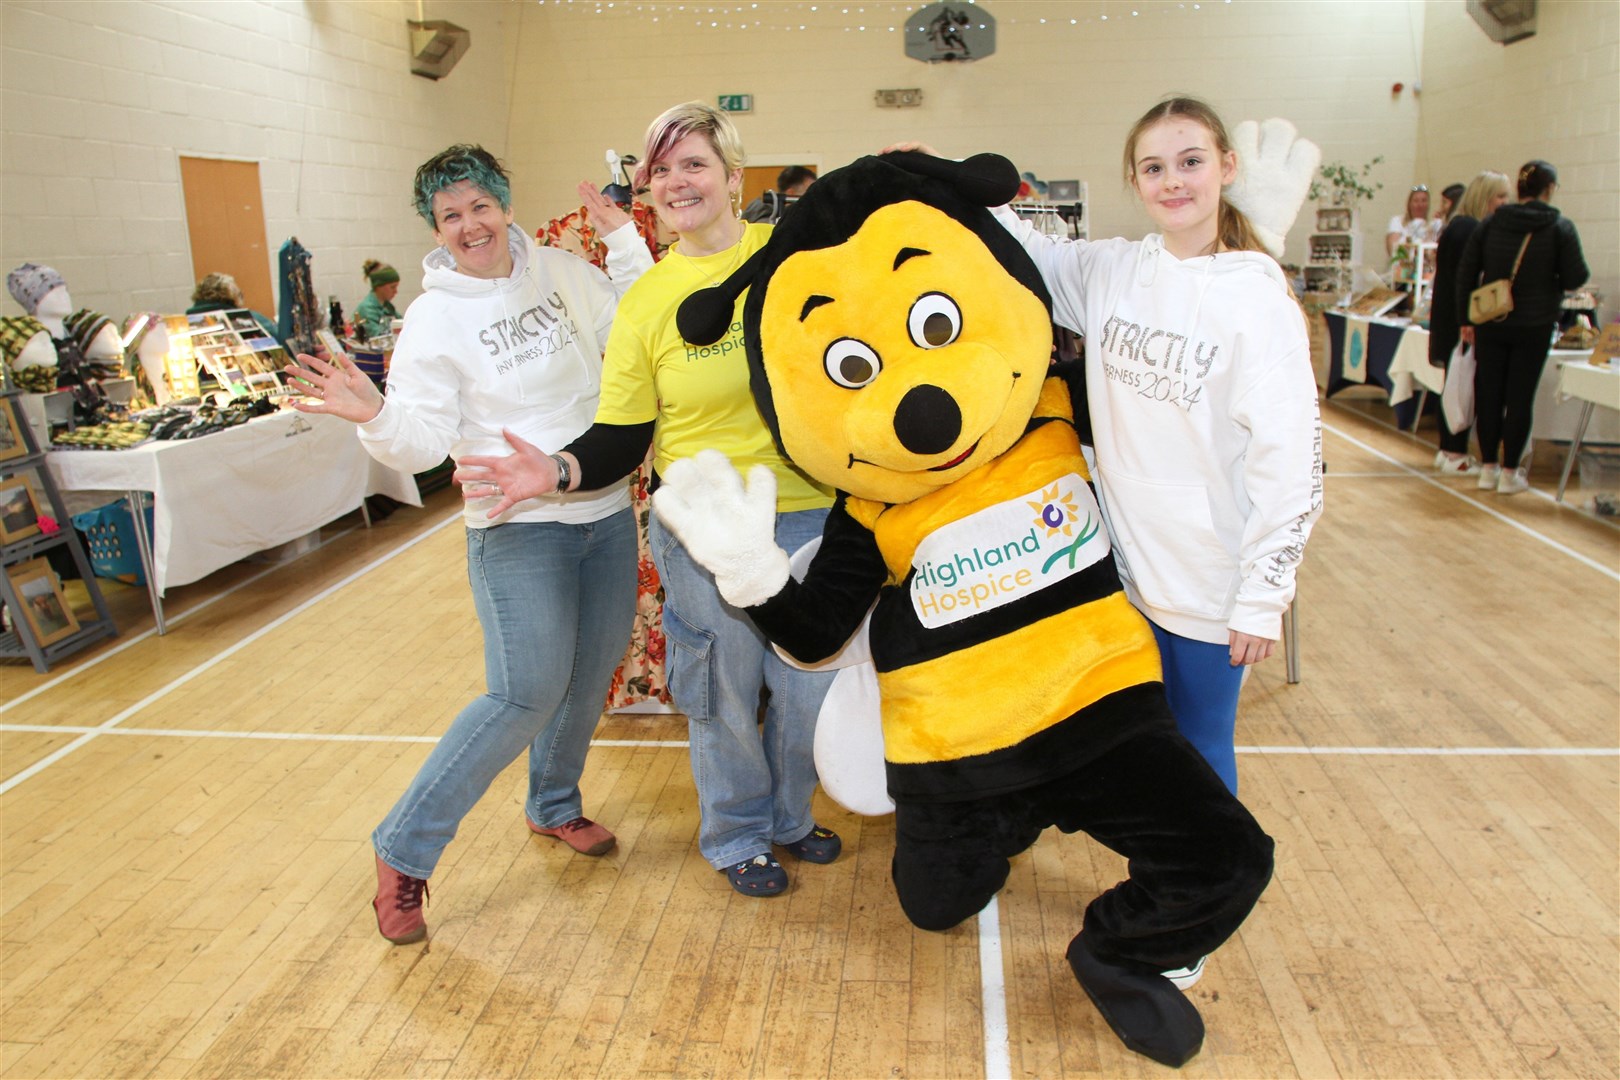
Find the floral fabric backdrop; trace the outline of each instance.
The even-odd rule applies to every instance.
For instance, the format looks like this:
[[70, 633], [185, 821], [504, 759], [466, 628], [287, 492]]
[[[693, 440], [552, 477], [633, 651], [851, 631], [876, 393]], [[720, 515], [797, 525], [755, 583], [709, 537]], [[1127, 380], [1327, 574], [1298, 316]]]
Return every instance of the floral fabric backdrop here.
[[[671, 704], [665, 673], [665, 640], [661, 623], [662, 589], [647, 542], [650, 465], [644, 462], [631, 481], [633, 504], [638, 523], [638, 585], [637, 610], [628, 649], [614, 675], [605, 708], [618, 708], [648, 700]], [[550, 222], [536, 232], [537, 243], [574, 252], [605, 271], [606, 250], [580, 208]], [[640, 204], [632, 205], [633, 219], [656, 261], [665, 251], [658, 239], [654, 211]]]

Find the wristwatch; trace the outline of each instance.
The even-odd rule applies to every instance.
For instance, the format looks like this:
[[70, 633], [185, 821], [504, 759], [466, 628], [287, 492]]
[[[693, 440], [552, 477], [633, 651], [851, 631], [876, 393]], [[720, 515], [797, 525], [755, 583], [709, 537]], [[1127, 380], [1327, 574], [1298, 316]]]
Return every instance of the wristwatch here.
[[558, 472], [557, 493], [566, 493], [570, 485], [571, 479], [571, 468], [569, 462], [560, 455], [554, 454], [550, 457], [555, 464]]

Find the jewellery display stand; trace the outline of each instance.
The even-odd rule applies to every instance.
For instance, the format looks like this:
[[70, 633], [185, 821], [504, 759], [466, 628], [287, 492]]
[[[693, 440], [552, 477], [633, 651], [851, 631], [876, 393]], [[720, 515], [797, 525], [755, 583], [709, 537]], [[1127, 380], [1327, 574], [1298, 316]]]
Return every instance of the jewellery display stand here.
[[[0, 634], [0, 658], [29, 659], [37, 672], [45, 673], [55, 661], [101, 639], [118, 635], [90, 562], [67, 513], [60, 493], [29, 424], [22, 417], [17, 389], [7, 386], [0, 394], [0, 408], [10, 415], [7, 456], [0, 463], [5, 480], [24, 475], [33, 491], [46, 502], [60, 529], [50, 536], [38, 531], [0, 547], [0, 594], [11, 615], [12, 629]], [[50, 616], [65, 619], [71, 631], [65, 625], [54, 633], [42, 634], [35, 616], [24, 608], [36, 598], [23, 595], [13, 571], [60, 547], [68, 548], [94, 610], [94, 617], [83, 621], [66, 609], [60, 588], [55, 585], [54, 575], [45, 576], [38, 599], [62, 606]], [[8, 425], [7, 417], [0, 417], [0, 428]]]
[[1306, 292], [1331, 292], [1343, 300], [1348, 300], [1352, 290], [1354, 270], [1361, 263], [1361, 241], [1359, 229], [1359, 212], [1349, 207], [1320, 207], [1316, 213], [1316, 231], [1309, 236], [1309, 256], [1304, 269]]

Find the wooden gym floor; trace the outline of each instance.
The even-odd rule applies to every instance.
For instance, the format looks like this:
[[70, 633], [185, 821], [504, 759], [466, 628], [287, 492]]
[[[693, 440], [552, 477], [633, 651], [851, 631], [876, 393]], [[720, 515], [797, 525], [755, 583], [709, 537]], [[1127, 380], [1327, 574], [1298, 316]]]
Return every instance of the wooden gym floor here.
[[[891, 894], [889, 819], [859, 819], [818, 798], [818, 819], [844, 834], [845, 854], [831, 867], [791, 866], [793, 888], [779, 900], [740, 898], [696, 854], [697, 815], [680, 717], [607, 716], [583, 779], [587, 812], [618, 832], [618, 850], [594, 861], [523, 829], [524, 765], [509, 768], [467, 819], [433, 880], [427, 944], [393, 948], [375, 934], [370, 834], [453, 712], [480, 689], [480, 654], [451, 492], [364, 530], [351, 518], [326, 529], [320, 549], [287, 565], [242, 564], [169, 594], [170, 633], [155, 637], [142, 591], [109, 585], [123, 636], [43, 677], [26, 667], [0, 668], [0, 1075], [8, 1077], [530, 1076], [1129, 1077], [1172, 1073], [1122, 1049], [1077, 987], [1062, 956], [1087, 900], [1123, 876], [1121, 861], [1083, 836], [1048, 835], [1016, 862], [1007, 888], [981, 918], [942, 935], [911, 929]], [[1242, 795], [1279, 843], [1276, 880], [1193, 992], [1209, 1031], [1185, 1077], [1614, 1077], [1620, 1070], [1620, 756], [1620, 529], [1551, 501], [1559, 455], [1543, 446], [1531, 493], [1507, 499], [1429, 472], [1433, 446], [1391, 431], [1383, 407], [1357, 401], [1325, 406], [1328, 507], [1301, 573], [1302, 684], [1286, 685], [1281, 656], [1257, 668], [1245, 691], [1239, 731]]]

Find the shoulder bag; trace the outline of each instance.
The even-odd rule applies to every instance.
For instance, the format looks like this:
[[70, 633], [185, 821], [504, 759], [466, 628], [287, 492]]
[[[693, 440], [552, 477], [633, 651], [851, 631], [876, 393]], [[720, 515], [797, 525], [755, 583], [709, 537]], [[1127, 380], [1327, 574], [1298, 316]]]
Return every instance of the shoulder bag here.
[[1509, 276], [1489, 282], [1472, 291], [1469, 304], [1469, 322], [1476, 325], [1503, 320], [1513, 311], [1511, 287], [1533, 233], [1526, 233]]

